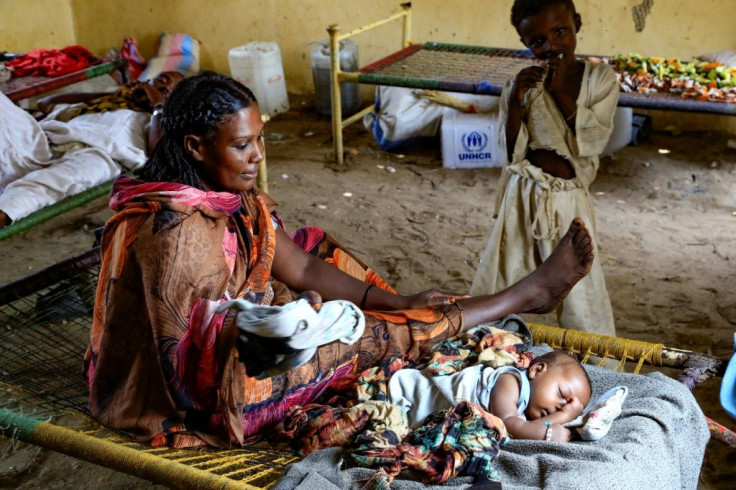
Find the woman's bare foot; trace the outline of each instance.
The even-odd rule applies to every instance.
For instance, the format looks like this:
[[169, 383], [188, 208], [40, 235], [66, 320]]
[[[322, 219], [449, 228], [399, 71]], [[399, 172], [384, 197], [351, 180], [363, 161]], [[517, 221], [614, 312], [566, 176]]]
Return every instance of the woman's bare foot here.
[[593, 242], [589, 232], [580, 218], [575, 218], [572, 222], [566, 233], [551, 254], [535, 271], [518, 283], [521, 288], [522, 281], [531, 283], [523, 286], [537, 289], [537, 293], [532, 295], [532, 300], [528, 309], [521, 312], [532, 313], [546, 313], [552, 311], [566, 296], [575, 284], [589, 273], [594, 259], [594, 251]]
[[521, 280], [508, 288], [489, 296], [479, 296], [457, 301], [464, 313], [466, 327], [469, 328], [478, 324], [501, 319], [510, 314], [519, 313], [546, 313], [552, 311], [565, 297], [576, 283], [580, 281], [590, 271], [594, 258], [594, 246], [589, 232], [580, 218], [575, 218], [567, 231], [552, 253], [537, 269]]

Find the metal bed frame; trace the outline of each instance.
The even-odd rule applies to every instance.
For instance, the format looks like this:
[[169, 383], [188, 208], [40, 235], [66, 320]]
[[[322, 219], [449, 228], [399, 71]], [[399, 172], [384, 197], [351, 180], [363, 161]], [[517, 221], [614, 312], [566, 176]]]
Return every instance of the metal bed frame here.
[[[332, 125], [335, 162], [339, 165], [344, 165], [343, 144], [343, 129], [373, 110], [372, 105], [343, 120], [340, 83], [356, 83], [492, 95], [500, 95], [505, 82], [520, 70], [535, 63], [529, 51], [498, 48], [438, 43], [412, 44], [410, 39], [411, 23], [411, 2], [401, 4], [401, 11], [381, 20], [363, 26], [346, 33], [340, 33], [338, 25], [332, 24], [327, 29], [330, 40]], [[342, 71], [340, 65], [340, 41], [350, 38], [395, 20], [402, 20], [402, 49], [354, 72]], [[682, 99], [678, 94], [659, 93], [621, 92], [618, 105], [624, 107], [730, 115], [736, 115], [736, 104]]]

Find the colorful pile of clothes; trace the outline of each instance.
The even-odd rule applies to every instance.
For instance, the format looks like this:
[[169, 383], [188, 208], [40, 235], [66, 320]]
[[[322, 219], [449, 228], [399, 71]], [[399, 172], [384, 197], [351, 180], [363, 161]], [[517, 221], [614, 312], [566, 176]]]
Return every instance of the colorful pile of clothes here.
[[390, 377], [401, 368], [421, 369], [431, 375], [449, 375], [479, 362], [495, 368], [510, 365], [521, 369], [526, 368], [534, 357], [529, 351], [531, 336], [522, 321], [509, 317], [503, 329], [488, 325], [481, 325], [457, 337], [438, 343], [426, 358], [415, 362], [410, 359], [394, 358], [361, 373], [324, 398], [322, 403], [291, 407], [280, 429], [279, 439], [289, 440], [302, 456], [326, 447], [341, 446], [348, 448], [353, 462], [360, 466], [378, 469], [365, 488], [386, 489], [402, 470], [409, 469], [423, 473], [426, 483], [441, 483], [460, 475], [470, 475], [481, 481], [493, 480], [496, 476], [494, 465], [501, 447], [508, 439], [503, 421], [472, 402], [461, 402], [451, 409], [432, 413], [418, 429], [411, 430], [401, 408], [387, 402], [387, 388]]
[[13, 75], [17, 77], [28, 76], [42, 76], [57, 77], [78, 71], [100, 62], [99, 58], [95, 56], [88, 50], [81, 46], [70, 46], [59, 50], [53, 49], [49, 50], [41, 49], [36, 49], [5, 63], [8, 67], [12, 68]]

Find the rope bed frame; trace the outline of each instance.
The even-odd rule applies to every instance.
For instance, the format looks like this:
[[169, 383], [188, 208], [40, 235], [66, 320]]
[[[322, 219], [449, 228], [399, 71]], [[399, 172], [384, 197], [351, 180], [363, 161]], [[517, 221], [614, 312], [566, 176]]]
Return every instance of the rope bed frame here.
[[[339, 165], [344, 164], [342, 130], [374, 109], [370, 106], [343, 120], [339, 83], [355, 83], [491, 95], [499, 96], [506, 81], [524, 68], [535, 64], [533, 57], [526, 51], [509, 49], [439, 43], [410, 44], [411, 18], [411, 3], [402, 3], [401, 11], [384, 19], [358, 28], [342, 35], [337, 25], [333, 24], [328, 27], [331, 51], [330, 58], [333, 143], [335, 162]], [[397, 19], [402, 19], [402, 49], [354, 72], [343, 72], [340, 67], [340, 42]], [[736, 104], [681, 99], [678, 94], [659, 93], [621, 92], [618, 106], [645, 109], [668, 110], [727, 115], [736, 115]]]
[[[91, 418], [87, 406], [87, 387], [82, 374], [82, 361], [88, 341], [100, 258], [96, 248], [0, 287], [0, 435], [32, 444], [175, 488], [270, 488], [284, 473], [285, 466], [300, 459], [294, 451], [264, 447], [251, 447], [227, 450], [178, 450], [167, 448], [153, 448], [134, 442], [127, 436], [102, 427]], [[615, 370], [623, 371], [628, 362], [635, 364], [632, 372], [638, 372], [644, 363], [659, 367], [682, 369], [679, 379], [692, 388], [696, 383], [723, 374], [727, 361], [710, 356], [666, 347], [660, 344], [609, 337], [530, 323], [535, 343], [547, 343], [553, 348], [579, 354], [587, 360], [591, 356], [621, 361]], [[732, 431], [708, 419], [713, 437], [736, 447], [736, 437]]]

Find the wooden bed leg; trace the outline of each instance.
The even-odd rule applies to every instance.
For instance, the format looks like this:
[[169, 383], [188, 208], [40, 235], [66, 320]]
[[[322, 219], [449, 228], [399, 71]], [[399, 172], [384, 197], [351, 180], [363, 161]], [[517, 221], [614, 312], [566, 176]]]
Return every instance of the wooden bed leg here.
[[331, 108], [333, 139], [333, 145], [335, 156], [335, 163], [340, 166], [344, 164], [343, 153], [343, 145], [341, 95], [339, 77], [340, 67], [339, 28], [337, 24], [331, 24], [327, 30], [330, 40], [330, 68]]
[[708, 424], [711, 434], [714, 438], [732, 447], [736, 448], [736, 433], [706, 416], [706, 420]]

